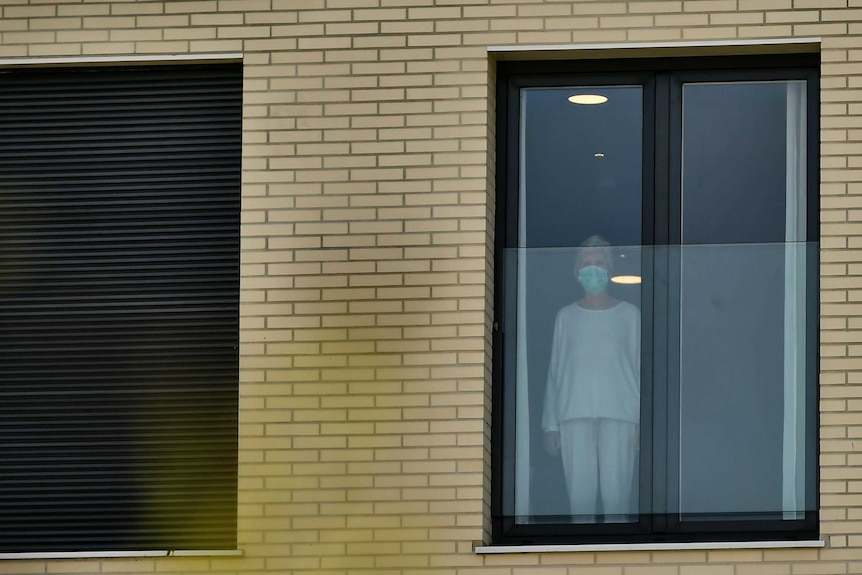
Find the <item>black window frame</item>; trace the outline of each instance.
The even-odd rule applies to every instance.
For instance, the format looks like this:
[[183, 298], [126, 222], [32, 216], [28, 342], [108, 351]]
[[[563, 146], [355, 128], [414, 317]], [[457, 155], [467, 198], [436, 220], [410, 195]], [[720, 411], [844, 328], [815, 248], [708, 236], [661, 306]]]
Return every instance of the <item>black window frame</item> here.
[[[506, 351], [506, 308], [513, 303], [513, 270], [506, 268], [506, 251], [517, 247], [518, 229], [520, 89], [577, 86], [639, 85], [643, 87], [643, 165], [642, 246], [668, 247], [681, 246], [681, 174], [682, 118], [681, 87], [684, 82], [807, 81], [806, 186], [806, 236], [809, 243], [819, 242], [819, 121], [820, 53], [609, 59], [497, 62], [496, 119], [496, 199], [494, 329], [493, 333], [491, 467], [492, 474], [491, 507], [492, 543], [509, 545], [808, 540], [819, 538], [819, 445], [818, 375], [819, 371], [819, 261], [817, 249], [809, 249], [806, 271], [806, 406], [806, 445], [814, 451], [806, 455], [806, 512], [794, 521], [772, 518], [711, 521], [680, 521], [678, 515], [667, 513], [642, 514], [635, 523], [573, 525], [562, 522], [518, 523], [515, 517], [504, 515], [504, 485], [514, 486], [514, 466], [503, 466], [504, 454], [511, 455], [515, 417], [515, 401], [507, 401], [503, 377], [516, 366]], [[642, 301], [653, 302], [642, 310], [642, 329], [641, 421], [668, 420], [669, 383], [653, 386], [653, 379], [666, 378], [667, 361], [653, 363], [653, 357], [669, 354], [670, 343], [668, 290], [657, 294], [651, 281], [641, 285]], [[641, 432], [641, 460], [652, 464], [640, 466], [640, 494], [651, 499], [653, 509], [667, 507], [653, 497], [667, 497], [666, 489], [654, 490], [655, 468], [663, 467], [658, 477], [666, 482], [670, 474], [668, 447], [653, 444], [651, 434]], [[667, 275], [668, 265], [656, 267], [650, 255], [641, 264]]]

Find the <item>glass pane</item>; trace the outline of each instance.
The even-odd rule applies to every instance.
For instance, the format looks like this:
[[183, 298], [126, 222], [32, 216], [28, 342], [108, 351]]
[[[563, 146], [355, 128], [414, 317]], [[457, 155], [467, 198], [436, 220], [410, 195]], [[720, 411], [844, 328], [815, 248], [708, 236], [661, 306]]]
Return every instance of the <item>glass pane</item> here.
[[683, 172], [682, 215], [684, 244], [759, 243], [765, 242], [804, 241], [805, 201], [805, 81], [708, 84], [686, 84], [683, 88]]
[[[640, 285], [616, 283], [624, 274], [629, 282], [640, 282], [640, 257], [642, 177], [642, 90], [639, 86], [531, 89], [522, 91], [519, 248], [507, 254], [507, 270], [514, 270], [507, 308], [507, 357], [516, 357], [515, 368], [506, 375], [506, 383], [517, 404], [507, 406], [516, 423], [505, 439], [507, 453], [515, 457], [512, 476], [513, 511], [520, 522], [569, 521], [576, 523], [631, 521], [636, 518], [640, 400]], [[606, 102], [592, 105], [569, 102], [570, 95], [602, 95]]]
[[679, 270], [678, 317], [678, 389], [679, 409], [677, 490], [672, 512], [682, 513], [684, 519], [796, 519], [806, 508], [805, 458], [810, 456], [806, 438], [805, 396], [808, 371], [806, 337], [812, 335], [806, 318], [807, 274], [816, 267], [810, 262], [805, 242], [805, 181], [804, 82], [685, 85], [683, 93], [683, 173], [682, 210], [684, 247], [672, 249], [671, 264]]
[[[607, 87], [528, 89], [522, 90], [521, 131], [521, 162], [519, 247], [575, 247], [592, 235], [599, 234], [615, 245], [640, 245], [641, 239], [643, 102], [641, 86], [629, 87]], [[607, 101], [601, 104], [573, 104], [569, 97], [595, 95], [606, 97]]]

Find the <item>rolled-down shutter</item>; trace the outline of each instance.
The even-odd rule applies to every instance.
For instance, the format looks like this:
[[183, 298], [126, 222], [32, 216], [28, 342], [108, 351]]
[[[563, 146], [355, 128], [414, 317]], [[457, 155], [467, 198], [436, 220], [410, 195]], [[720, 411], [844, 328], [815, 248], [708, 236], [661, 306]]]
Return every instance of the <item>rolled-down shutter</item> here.
[[234, 548], [236, 543], [239, 239], [242, 78], [239, 64], [172, 67], [27, 70], [0, 72], [0, 552]]

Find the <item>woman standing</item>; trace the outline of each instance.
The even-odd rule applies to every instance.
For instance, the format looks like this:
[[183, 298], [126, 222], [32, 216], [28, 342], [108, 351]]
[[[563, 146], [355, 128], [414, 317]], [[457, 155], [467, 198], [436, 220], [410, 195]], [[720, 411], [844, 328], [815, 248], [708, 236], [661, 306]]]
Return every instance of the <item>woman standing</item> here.
[[629, 521], [638, 512], [631, 496], [639, 438], [640, 392], [640, 315], [637, 307], [627, 302], [616, 300], [607, 291], [613, 260], [609, 242], [598, 236], [592, 236], [580, 246], [574, 272], [585, 293], [583, 298], [561, 309], [556, 318], [542, 421], [546, 448], [553, 456], [561, 452], [571, 512], [576, 522], [595, 522], [600, 510], [605, 522]]

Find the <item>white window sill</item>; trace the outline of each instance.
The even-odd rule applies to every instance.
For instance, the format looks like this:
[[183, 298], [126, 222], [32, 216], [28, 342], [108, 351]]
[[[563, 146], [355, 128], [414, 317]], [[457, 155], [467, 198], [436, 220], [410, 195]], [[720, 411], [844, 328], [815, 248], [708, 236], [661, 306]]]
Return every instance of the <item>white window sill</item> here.
[[129, 558], [176, 557], [213, 557], [226, 556], [231, 557], [244, 555], [241, 550], [142, 550], [138, 551], [92, 551], [70, 552], [43, 552], [21, 553], [0, 553], [0, 560], [28, 560], [79, 559]]
[[825, 541], [813, 540], [809, 541], [767, 541], [731, 542], [675, 543], [589, 544], [579, 545], [542, 545], [476, 546], [473, 550], [477, 554], [547, 553], [562, 552], [636, 551], [695, 550], [746, 549], [786, 549], [809, 548], [822, 548], [826, 545]]

